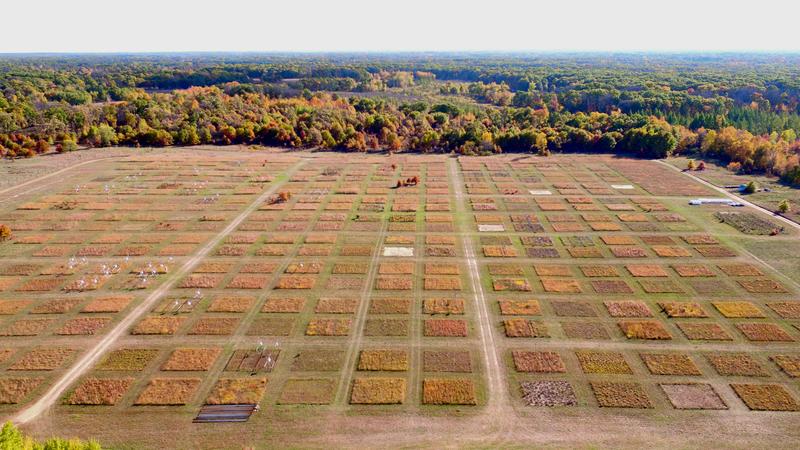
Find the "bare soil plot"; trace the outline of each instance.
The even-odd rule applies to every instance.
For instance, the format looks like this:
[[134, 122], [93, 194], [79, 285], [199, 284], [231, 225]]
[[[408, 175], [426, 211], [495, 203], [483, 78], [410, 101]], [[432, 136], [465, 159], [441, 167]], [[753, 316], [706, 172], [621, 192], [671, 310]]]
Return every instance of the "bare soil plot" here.
[[557, 352], [545, 351], [533, 351], [513, 350], [512, 355], [513, 361], [516, 371], [521, 372], [548, 373], [563, 373], [567, 371], [563, 361]]
[[659, 385], [675, 409], [698, 409], [702, 410], [709, 409], [727, 409], [727, 405], [718, 395], [711, 385], [702, 383], [688, 383], [666, 384], [663, 383]]
[[306, 379], [299, 379], [291, 378], [285, 382], [278, 401], [279, 404], [306, 404], [310, 405], [319, 404], [328, 404], [332, 402], [335, 392], [335, 383], [333, 379], [324, 378]]
[[434, 351], [430, 350], [423, 352], [422, 362], [423, 364], [422, 370], [426, 372], [472, 372], [472, 361], [469, 351]]

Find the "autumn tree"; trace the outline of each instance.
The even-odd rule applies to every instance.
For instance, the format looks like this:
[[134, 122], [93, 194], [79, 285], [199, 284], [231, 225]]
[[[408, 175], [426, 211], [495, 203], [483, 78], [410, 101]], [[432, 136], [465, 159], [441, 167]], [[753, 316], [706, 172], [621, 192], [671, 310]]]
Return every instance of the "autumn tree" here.
[[12, 236], [12, 231], [10, 227], [4, 224], [0, 224], [0, 242], [6, 241], [10, 239]]

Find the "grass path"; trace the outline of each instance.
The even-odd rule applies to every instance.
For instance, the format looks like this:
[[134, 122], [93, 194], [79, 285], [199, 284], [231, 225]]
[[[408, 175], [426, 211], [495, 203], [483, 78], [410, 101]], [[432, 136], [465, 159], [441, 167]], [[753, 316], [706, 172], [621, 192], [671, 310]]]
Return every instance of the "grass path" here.
[[[354, 318], [350, 336], [347, 341], [344, 363], [344, 372], [338, 386], [334, 402], [347, 405], [349, 401], [347, 394], [357, 369], [357, 362], [359, 351], [363, 341], [363, 332], [369, 307], [371, 289], [377, 275], [381, 250], [387, 231], [387, 226], [386, 210], [390, 210], [395, 195], [391, 195], [387, 200], [384, 213], [384, 218], [381, 222], [381, 227], [377, 236], [369, 266], [369, 270], [365, 277], [365, 282], [360, 297], [360, 301]], [[373, 172], [377, 169], [373, 167]]]

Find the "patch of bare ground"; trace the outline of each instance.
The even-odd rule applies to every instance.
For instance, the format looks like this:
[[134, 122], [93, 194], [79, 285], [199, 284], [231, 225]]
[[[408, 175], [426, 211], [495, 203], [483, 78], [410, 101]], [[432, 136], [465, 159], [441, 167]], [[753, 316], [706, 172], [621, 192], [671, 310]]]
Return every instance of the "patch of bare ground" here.
[[[137, 448], [164, 448], [175, 443], [170, 436], [181, 435], [181, 448], [268, 448], [283, 445], [289, 440], [296, 446], [309, 448], [354, 447], [371, 447], [377, 442], [390, 443], [391, 447], [442, 447], [442, 443], [452, 447], [491, 447], [506, 446], [548, 448], [582, 447], [603, 448], [682, 448], [687, 446], [717, 448], [722, 441], [727, 447], [742, 448], [790, 448], [800, 435], [794, 414], [765, 412], [758, 414], [727, 411], [717, 414], [674, 411], [656, 413], [649, 411], [604, 410], [598, 415], [596, 410], [532, 408], [519, 417], [508, 419], [507, 432], [495, 436], [496, 425], [486, 421], [484, 415], [438, 414], [422, 416], [417, 413], [404, 413], [383, 415], [357, 414], [343, 415], [334, 410], [278, 409], [263, 410], [247, 423], [200, 427], [190, 424], [195, 411], [162, 413], [154, 411], [103, 417], [101, 428], [96, 414], [74, 415], [52, 415], [25, 426], [25, 430], [41, 438], [56, 434], [97, 438], [106, 445], [124, 447], [136, 436]], [[169, 435], [157, 431], [165, 428], [172, 431]], [[119, 434], [119, 428], [124, 428], [127, 433]]]

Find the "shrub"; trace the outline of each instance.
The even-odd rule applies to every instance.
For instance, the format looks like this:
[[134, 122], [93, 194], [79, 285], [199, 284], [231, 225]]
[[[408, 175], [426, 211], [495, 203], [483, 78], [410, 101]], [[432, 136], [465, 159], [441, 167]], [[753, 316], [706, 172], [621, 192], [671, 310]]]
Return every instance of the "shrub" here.
[[100, 444], [92, 440], [86, 442], [76, 439], [50, 438], [44, 442], [38, 442], [29, 436], [26, 436], [9, 421], [5, 423], [0, 432], [0, 449], [14, 449], [27, 450], [50, 449], [79, 450], [101, 450]]
[[696, 165], [694, 160], [690, 159], [687, 164], [687, 170], [691, 171], [696, 169]]
[[787, 199], [782, 199], [778, 205], [778, 210], [781, 214], [785, 214], [789, 212], [791, 209], [790, 205]]
[[62, 143], [61, 145], [64, 151], [70, 152], [73, 151], [77, 150], [77, 143], [73, 140], [69, 139], [65, 139]]
[[755, 193], [757, 189], [757, 184], [753, 181], [749, 181], [745, 187], [743, 192], [746, 194], [751, 194]]
[[740, 172], [742, 168], [742, 164], [739, 162], [730, 162], [726, 167], [728, 170], [736, 173]]
[[703, 171], [707, 168], [706, 167], [705, 163], [701, 161], [697, 166], [696, 170], [699, 171]]
[[0, 224], [0, 242], [6, 241], [10, 239], [12, 236], [12, 231], [10, 227], [4, 224]]
[[292, 196], [290, 192], [283, 191], [279, 193], [275, 196], [271, 198], [270, 197], [269, 203], [272, 204], [279, 204], [288, 202], [290, 200]]

